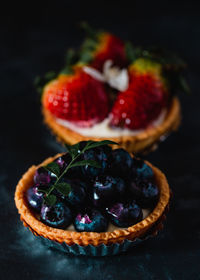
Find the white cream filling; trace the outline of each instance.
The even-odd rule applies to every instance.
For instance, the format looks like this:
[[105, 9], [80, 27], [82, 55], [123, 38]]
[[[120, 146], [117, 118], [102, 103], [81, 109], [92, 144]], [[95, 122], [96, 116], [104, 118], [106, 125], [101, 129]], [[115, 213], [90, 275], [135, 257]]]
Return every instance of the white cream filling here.
[[[56, 122], [61, 125], [72, 130], [73, 131], [83, 136], [90, 137], [100, 137], [98, 138], [105, 137], [112, 137], [129, 136], [133, 136], [137, 135], [141, 133], [147, 129], [132, 130], [125, 128], [114, 128], [109, 126], [110, 117], [108, 117], [101, 122], [96, 124], [91, 127], [85, 128], [79, 127], [76, 125], [68, 121], [61, 119], [56, 118]], [[157, 119], [152, 122], [149, 126], [149, 128], [152, 127], [156, 127], [163, 123], [164, 120], [166, 115], [166, 109], [163, 109]]]
[[126, 68], [122, 69], [116, 66], [113, 66], [113, 64], [112, 60], [106, 60], [103, 66], [103, 71], [101, 72], [89, 66], [84, 66], [83, 69], [87, 74], [93, 77], [93, 78], [102, 82], [104, 82], [108, 83], [111, 87], [116, 89], [120, 91], [124, 91], [128, 88], [129, 82], [129, 77], [128, 72]]
[[[111, 232], [117, 229], [123, 229], [125, 228], [121, 228], [117, 227], [114, 225], [110, 223], [109, 224], [107, 231], [107, 232]], [[145, 219], [150, 213], [151, 212], [150, 209], [142, 209], [143, 215], [143, 219]], [[73, 224], [72, 224], [67, 228], [65, 229], [71, 231], [76, 231]]]

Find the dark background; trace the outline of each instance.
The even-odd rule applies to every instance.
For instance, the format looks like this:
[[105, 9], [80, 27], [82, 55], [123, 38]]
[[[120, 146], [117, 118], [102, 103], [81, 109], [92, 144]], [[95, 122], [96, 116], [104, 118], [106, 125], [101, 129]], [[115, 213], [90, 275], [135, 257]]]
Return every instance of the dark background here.
[[[198, 1], [91, 1], [77, 1], [55, 1], [42, 6], [33, 1], [19, 6], [18, 2], [14, 5], [10, 2], [0, 10], [0, 128], [0, 265], [0, 279], [103, 279], [107, 280], [128, 279], [200, 279], [200, 269], [199, 265], [200, 257], [200, 178], [199, 169], [200, 147], [200, 126], [199, 109], [200, 97], [199, 88], [200, 66], [200, 17]], [[59, 70], [63, 65], [63, 58], [66, 49], [71, 46], [78, 46], [83, 36], [77, 26], [78, 21], [86, 20], [95, 27], [108, 29], [125, 39], [129, 39], [136, 44], [147, 45], [160, 45], [177, 52], [188, 62], [188, 80], [191, 86], [192, 92], [191, 96], [180, 95], [182, 105], [183, 121], [179, 131], [170, 136], [167, 141], [161, 144], [159, 150], [146, 157], [154, 164], [160, 167], [166, 174], [174, 194], [170, 212], [164, 229], [157, 237], [144, 243], [126, 254], [120, 256], [105, 258], [87, 258], [66, 256], [43, 247], [21, 223], [13, 201], [15, 187], [22, 174], [34, 163], [39, 163], [47, 157], [56, 153], [62, 149], [42, 123], [39, 98], [33, 86], [34, 77], [50, 70]]]

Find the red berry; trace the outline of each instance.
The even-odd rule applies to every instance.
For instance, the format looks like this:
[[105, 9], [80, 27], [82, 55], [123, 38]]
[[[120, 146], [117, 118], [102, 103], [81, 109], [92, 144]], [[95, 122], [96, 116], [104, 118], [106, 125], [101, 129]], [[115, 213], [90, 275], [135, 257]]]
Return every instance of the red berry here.
[[129, 86], [128, 90], [121, 92], [118, 96], [112, 109], [111, 116], [111, 126], [123, 127], [131, 129], [137, 129], [146, 128], [153, 120], [157, 118], [165, 104], [165, 99], [166, 95], [165, 92], [165, 88], [161, 80], [154, 76], [150, 74], [142, 74], [144, 75], [139, 75], [134, 78]]
[[115, 65], [122, 67], [126, 65], [126, 60], [124, 43], [117, 37], [108, 33], [101, 33], [99, 43], [97, 49], [95, 50], [93, 60], [91, 65], [95, 68], [101, 71], [106, 60], [112, 60]]
[[109, 108], [108, 107], [108, 98], [103, 84], [82, 71], [80, 71], [74, 75], [68, 76], [61, 76], [57, 79], [51, 82], [45, 87], [43, 97], [43, 104], [45, 108], [49, 110], [52, 114], [58, 118], [64, 119], [82, 127], [88, 127], [93, 125], [93, 124], [101, 121], [107, 116]]

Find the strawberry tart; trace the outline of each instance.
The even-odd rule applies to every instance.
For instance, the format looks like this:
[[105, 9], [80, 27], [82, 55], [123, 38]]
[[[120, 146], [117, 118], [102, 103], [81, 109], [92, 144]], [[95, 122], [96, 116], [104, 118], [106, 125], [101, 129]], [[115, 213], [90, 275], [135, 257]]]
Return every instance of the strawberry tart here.
[[173, 54], [156, 48], [139, 48], [134, 46], [129, 42], [125, 42], [113, 35], [107, 32], [95, 32], [89, 28], [87, 37], [78, 51], [69, 50], [67, 64], [63, 70], [52, 80], [48, 81], [43, 88], [42, 93], [42, 110], [45, 122], [51, 130], [63, 143], [74, 144], [80, 141], [89, 140], [97, 141], [107, 139], [117, 142], [120, 146], [126, 149], [130, 152], [144, 152], [152, 149], [171, 132], [177, 129], [180, 123], [180, 104], [176, 94], [180, 91], [187, 91], [188, 87], [182, 75], [185, 66], [184, 62]]

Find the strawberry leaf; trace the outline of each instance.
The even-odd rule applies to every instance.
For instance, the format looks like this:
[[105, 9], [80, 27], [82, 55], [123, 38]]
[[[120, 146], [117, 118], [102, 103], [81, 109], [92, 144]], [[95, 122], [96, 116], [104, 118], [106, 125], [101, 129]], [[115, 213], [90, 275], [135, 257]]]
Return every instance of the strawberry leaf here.
[[68, 49], [68, 50], [65, 57], [66, 65], [70, 65], [74, 64], [74, 60], [76, 60], [76, 53], [74, 49]]
[[67, 183], [63, 182], [64, 183], [57, 183], [55, 186], [56, 189], [62, 194], [66, 196], [68, 195], [71, 190], [71, 186]]
[[192, 93], [191, 92], [190, 88], [187, 82], [183, 76], [181, 75], [179, 75], [179, 77], [178, 81], [180, 90], [181, 90], [186, 93], [188, 94]]
[[39, 94], [42, 94], [43, 88], [47, 82], [48, 82], [53, 79], [56, 78], [57, 75], [56, 72], [52, 71], [48, 72], [43, 76], [41, 78], [40, 76], [36, 76], [34, 81], [34, 85], [36, 89]]
[[80, 23], [80, 26], [85, 32], [88, 37], [96, 39], [97, 38], [97, 34], [98, 32], [91, 27], [87, 22], [84, 21]]
[[80, 62], [85, 63], [87, 64], [91, 62], [93, 58], [93, 55], [91, 51], [87, 50], [83, 50], [82, 52], [81, 50], [80, 57]]
[[91, 38], [87, 38], [82, 45], [81, 50], [87, 50], [94, 51], [97, 47], [97, 41]]
[[127, 41], [125, 44], [125, 50], [126, 56], [128, 61], [132, 63], [133, 62], [138, 58], [138, 55], [136, 51], [132, 45], [131, 42]]

